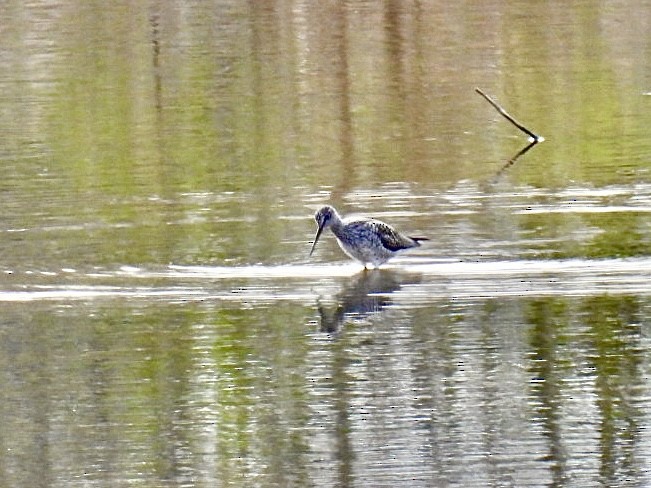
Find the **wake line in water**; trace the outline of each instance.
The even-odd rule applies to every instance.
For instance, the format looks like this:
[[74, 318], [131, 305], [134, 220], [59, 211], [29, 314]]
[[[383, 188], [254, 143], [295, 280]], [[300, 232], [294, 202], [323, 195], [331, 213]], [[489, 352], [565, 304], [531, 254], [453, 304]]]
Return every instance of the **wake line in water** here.
[[101, 287], [49, 287], [45, 289], [41, 288], [30, 291], [0, 291], [0, 302], [67, 301], [76, 301], [123, 298], [170, 303], [177, 303], [203, 301], [254, 302], [269, 303], [277, 301], [303, 301], [316, 297], [311, 293], [275, 294], [264, 290], [244, 289], [214, 293], [198, 289], [163, 289], [141, 288], [122, 288], [108, 289]]
[[[434, 298], [455, 297], [556, 296], [588, 296], [602, 293], [651, 295], [651, 258], [591, 260], [529, 260], [469, 262], [398, 259], [378, 271], [363, 272], [362, 267], [352, 262], [330, 265], [296, 265], [225, 267], [187, 266], [174, 265], [158, 270], [124, 267], [112, 272], [79, 274], [79, 284], [70, 283], [71, 272], [67, 274], [66, 284], [21, 283], [19, 289], [0, 291], [0, 302], [57, 301], [133, 298], [146, 301], [176, 302], [208, 300], [248, 303], [271, 303], [279, 301], [297, 301], [308, 302], [320, 296], [324, 288], [350, 287], [350, 281], [385, 280], [402, 284], [400, 294], [408, 301], [426, 302]], [[111, 280], [111, 286], [94, 283], [107, 279]], [[155, 285], [142, 283], [148, 279], [155, 280]], [[57, 274], [52, 272], [51, 277], [55, 282]]]
[[[628, 259], [585, 260], [581, 259], [557, 260], [472, 261], [445, 261], [433, 262], [429, 260], [418, 261], [406, 259], [393, 261], [380, 269], [400, 273], [414, 273], [442, 277], [472, 276], [495, 277], [549, 274], [635, 274], [651, 272], [651, 258], [632, 258]], [[305, 278], [344, 277], [363, 272], [362, 266], [354, 263], [347, 263], [342, 265], [290, 265], [268, 266], [222, 267], [185, 266], [170, 265], [168, 272], [155, 275], [159, 277], [208, 278], [214, 279], [261, 278]], [[139, 275], [140, 270], [134, 270], [125, 274]]]
[[0, 302], [14, 302], [83, 300], [120, 297], [148, 299], [161, 298], [174, 298], [185, 297], [189, 299], [195, 297], [201, 297], [206, 294], [199, 290], [185, 289], [162, 289], [94, 286], [36, 286], [30, 290], [18, 291], [0, 291]]

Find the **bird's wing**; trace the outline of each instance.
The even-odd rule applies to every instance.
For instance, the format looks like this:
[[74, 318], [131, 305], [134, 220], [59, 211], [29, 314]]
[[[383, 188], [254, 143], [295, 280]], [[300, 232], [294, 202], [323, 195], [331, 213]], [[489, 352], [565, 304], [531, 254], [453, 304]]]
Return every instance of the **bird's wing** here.
[[377, 221], [373, 221], [372, 224], [378, 229], [377, 233], [383, 246], [387, 249], [393, 252], [414, 247], [419, 245], [416, 241], [400, 233], [385, 223]]

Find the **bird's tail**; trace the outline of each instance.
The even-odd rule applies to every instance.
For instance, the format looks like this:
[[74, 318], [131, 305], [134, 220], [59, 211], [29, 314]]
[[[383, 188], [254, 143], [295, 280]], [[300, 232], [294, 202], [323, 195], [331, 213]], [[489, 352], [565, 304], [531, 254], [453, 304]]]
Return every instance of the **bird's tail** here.
[[429, 241], [430, 239], [426, 237], [416, 236], [409, 236], [419, 247], [420, 245], [420, 241]]

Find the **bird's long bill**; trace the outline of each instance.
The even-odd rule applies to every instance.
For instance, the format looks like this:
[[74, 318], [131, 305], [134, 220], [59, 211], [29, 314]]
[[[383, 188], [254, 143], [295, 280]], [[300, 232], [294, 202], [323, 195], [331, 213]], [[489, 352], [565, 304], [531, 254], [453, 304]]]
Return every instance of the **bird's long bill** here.
[[313, 244], [309, 254], [309, 256], [311, 256], [314, 250], [322, 232], [324, 228], [324, 225], [319, 225]]

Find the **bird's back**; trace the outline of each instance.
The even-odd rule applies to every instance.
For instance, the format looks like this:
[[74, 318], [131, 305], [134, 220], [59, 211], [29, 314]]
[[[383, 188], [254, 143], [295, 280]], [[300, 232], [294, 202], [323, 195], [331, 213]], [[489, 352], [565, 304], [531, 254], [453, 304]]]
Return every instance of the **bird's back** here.
[[383, 263], [399, 251], [419, 246], [418, 240], [402, 234], [384, 222], [370, 218], [358, 217], [348, 217], [342, 220], [341, 226], [332, 228], [342, 249], [350, 256], [364, 263], [372, 263], [377, 266]]

